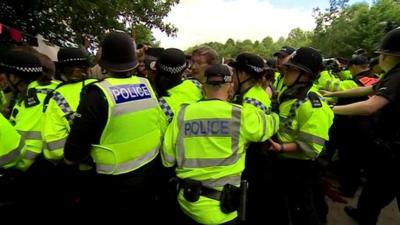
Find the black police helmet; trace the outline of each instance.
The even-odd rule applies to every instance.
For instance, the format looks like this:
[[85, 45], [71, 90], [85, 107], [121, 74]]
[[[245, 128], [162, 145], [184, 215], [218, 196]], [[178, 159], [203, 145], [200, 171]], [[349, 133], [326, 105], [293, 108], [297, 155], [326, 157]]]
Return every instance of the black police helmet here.
[[186, 58], [184, 52], [178, 49], [174, 48], [170, 48], [165, 50], [164, 50], [159, 57], [156, 63], [156, 67], [157, 71], [163, 73], [161, 74], [179, 75], [183, 73], [187, 67]]
[[273, 57], [274, 56], [286, 55], [285, 56], [292, 54], [295, 50], [295, 49], [289, 46], [283, 46], [278, 52], [274, 53]]
[[57, 58], [58, 59], [57, 66], [62, 67], [69, 67], [80, 66], [89, 67], [89, 62], [88, 55], [80, 48], [63, 48], [58, 51]]
[[283, 65], [290, 66], [291, 66], [301, 70], [308, 74], [313, 78], [311, 79], [317, 79], [323, 67], [322, 58], [321, 54], [316, 50], [312, 48], [308, 47], [302, 47], [295, 51], [290, 57], [291, 57], [288, 62]]
[[261, 57], [257, 55], [250, 53], [241, 53], [236, 57], [235, 61], [232, 62], [228, 64], [230, 66], [236, 69], [245, 71], [246, 72], [255, 77], [260, 78], [262, 78], [261, 77], [265, 71], [266, 65]]
[[380, 47], [377, 52], [377, 53], [391, 55], [396, 56], [400, 56], [400, 28], [397, 28], [389, 32], [385, 35], [383, 39]]
[[1, 71], [8, 73], [14, 74], [16, 76], [20, 77], [24, 82], [29, 83], [33, 81], [38, 79], [42, 74], [43, 68], [40, 61], [38, 57], [33, 54], [29, 52], [21, 51], [15, 51], [11, 50], [13, 51], [8, 52], [5, 56], [0, 63]]
[[102, 52], [101, 57], [99, 63], [102, 67], [108, 70], [115, 72], [127, 72], [135, 69], [138, 64], [136, 56], [136, 50], [135, 46], [134, 41], [130, 36], [125, 33], [121, 32], [112, 32], [106, 36], [102, 44]]
[[356, 55], [352, 57], [348, 62], [348, 66], [357, 65], [368, 65], [369, 63], [369, 62], [368, 58], [362, 55]]
[[232, 82], [232, 79], [233, 73], [228, 65], [222, 64], [215, 64], [208, 66], [205, 71], [204, 74], [206, 78], [206, 83], [209, 84], [219, 84], [228, 83]]

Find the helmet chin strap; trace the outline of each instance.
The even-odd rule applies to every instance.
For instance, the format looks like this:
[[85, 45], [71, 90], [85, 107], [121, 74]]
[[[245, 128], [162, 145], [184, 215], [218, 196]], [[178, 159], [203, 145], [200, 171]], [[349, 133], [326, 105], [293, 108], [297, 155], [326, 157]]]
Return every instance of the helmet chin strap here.
[[290, 88], [300, 84], [308, 84], [312, 82], [310, 81], [300, 81], [301, 77], [305, 76], [304, 75], [304, 71], [303, 73], [302, 70], [292, 85], [286, 87]]
[[19, 91], [18, 86], [21, 82], [22, 82], [24, 81], [20, 78], [18, 78], [19, 80], [15, 83], [11, 82], [10, 78], [8, 77], [10, 76], [6, 76], [6, 78], [12, 89]]
[[238, 87], [237, 92], [236, 90], [235, 95], [241, 94], [241, 89], [243, 84], [253, 79], [254, 78], [250, 76], [250, 77], [241, 82], [239, 78], [239, 73], [237, 71], [239, 70], [236, 70], [236, 75], [237, 73], [236, 80], [237, 78]]

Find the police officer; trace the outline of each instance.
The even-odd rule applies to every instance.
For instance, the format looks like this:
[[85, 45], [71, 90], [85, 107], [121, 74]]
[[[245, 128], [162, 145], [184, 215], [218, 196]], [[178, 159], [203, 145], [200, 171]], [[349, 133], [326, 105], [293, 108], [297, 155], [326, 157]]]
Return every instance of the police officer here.
[[[251, 185], [248, 195], [248, 206], [247, 223], [251, 224], [255, 223], [256, 224], [261, 220], [270, 219], [274, 214], [269, 215], [270, 209], [276, 207], [272, 202], [273, 197], [270, 184], [274, 173], [272, 164], [270, 161], [269, 155], [266, 155], [261, 143], [252, 143], [246, 156], [246, 165], [243, 174], [243, 179], [248, 180]], [[242, 104], [244, 108], [251, 108], [265, 114], [271, 113], [271, 102], [270, 97], [262, 86], [261, 81], [263, 76], [268, 70], [262, 58], [257, 55], [249, 53], [240, 53], [235, 60], [229, 64], [236, 70], [234, 78], [236, 90], [235, 103]], [[265, 213], [269, 214], [266, 217]]]
[[303, 47], [297, 50], [292, 54], [289, 60], [285, 65], [284, 78], [284, 82], [287, 88], [284, 92], [279, 95], [280, 130], [278, 131], [276, 141], [270, 141], [271, 145], [270, 150], [279, 153], [280, 163], [280, 181], [278, 184], [281, 189], [281, 193], [286, 197], [287, 208], [290, 213], [282, 212], [281, 225], [287, 215], [292, 224], [296, 225], [300, 224], [307, 225], [321, 224], [318, 217], [314, 204], [314, 196], [313, 189], [315, 181], [315, 160], [323, 149], [325, 141], [329, 139], [328, 132], [333, 120], [333, 113], [329, 106], [322, 99], [313, 83], [317, 79], [322, 67], [322, 57], [315, 49]]
[[10, 121], [21, 135], [23, 140], [25, 141], [25, 145], [22, 151], [18, 161], [15, 167], [21, 170], [26, 171], [32, 164], [37, 156], [42, 153], [42, 137], [41, 133], [42, 127], [42, 114], [43, 103], [46, 95], [53, 90], [49, 88], [41, 88], [36, 81], [42, 74], [43, 68], [38, 58], [34, 55], [30, 53], [22, 51], [10, 51], [1, 63], [1, 66], [5, 72], [8, 82], [12, 88], [20, 93], [20, 97], [17, 101], [12, 111]]
[[[205, 72], [206, 80], [205, 88], [206, 92], [206, 99], [189, 105], [182, 106], [177, 115], [169, 126], [165, 135], [162, 156], [164, 166], [171, 167], [176, 166], [177, 177], [181, 180], [178, 198], [181, 209], [187, 218], [182, 220], [182, 224], [236, 224], [238, 206], [229, 204], [228, 199], [234, 202], [238, 201], [238, 196], [230, 196], [229, 190], [238, 190], [241, 180], [241, 174], [244, 169], [245, 151], [249, 142], [262, 142], [271, 137], [277, 130], [277, 124], [279, 119], [276, 114], [268, 115], [261, 111], [251, 107], [246, 108], [228, 102], [233, 95], [234, 91], [232, 72], [228, 66], [217, 64], [208, 66]], [[226, 199], [221, 199], [221, 195], [225, 195]]]
[[[338, 154], [338, 172], [340, 185], [339, 189], [345, 197], [353, 197], [358, 188], [360, 181], [360, 171], [363, 167], [363, 159], [371, 145], [369, 137], [370, 135], [372, 118], [364, 116], [360, 117], [352, 116], [339, 116], [335, 116], [334, 125], [331, 130], [331, 136], [333, 135], [338, 138], [337, 144]], [[349, 80], [340, 81], [339, 90], [344, 90], [358, 87], [359, 86], [370, 86], [378, 82], [379, 78], [370, 71], [368, 59], [364, 56], [356, 55], [349, 60], [348, 65], [349, 71], [351, 72], [353, 79]], [[343, 105], [365, 100], [369, 97], [365, 96], [364, 97], [350, 98], [339, 98], [336, 105]]]
[[12, 182], [15, 187], [9, 195], [14, 195], [14, 200], [17, 204], [19, 209], [30, 210], [30, 212], [38, 212], [38, 210], [47, 210], [48, 202], [44, 195], [46, 177], [43, 172], [48, 168], [46, 162], [37, 157], [42, 153], [42, 137], [41, 133], [42, 127], [42, 115], [43, 103], [46, 95], [53, 90], [47, 88], [43, 88], [35, 81], [42, 76], [43, 68], [39, 60], [34, 54], [24, 51], [19, 51], [11, 50], [2, 61], [1, 66], [6, 75], [9, 84], [13, 89], [18, 91], [20, 98], [17, 99], [11, 115], [11, 122], [21, 136], [21, 140], [22, 145], [20, 151], [10, 155], [11, 159], [17, 155], [18, 159], [9, 161], [10, 164], [4, 164], [2, 165], [10, 170], [14, 169], [24, 171], [14, 178]]
[[96, 212], [93, 218], [97, 220], [104, 217], [115, 218], [127, 218], [148, 223], [152, 223], [152, 219], [156, 219], [155, 200], [155, 190], [158, 186], [157, 181], [158, 169], [161, 164], [158, 156], [161, 139], [166, 126], [164, 116], [156, 97], [147, 79], [131, 75], [131, 73], [137, 66], [134, 43], [127, 34], [120, 32], [113, 32], [106, 36], [102, 45], [102, 54], [99, 64], [108, 71], [110, 75], [102, 81], [90, 86], [82, 97], [64, 149], [64, 159], [68, 164], [76, 165], [90, 158], [95, 163], [96, 171], [92, 184], [89, 202], [90, 212]]
[[[44, 111], [43, 131], [42, 129], [44, 144], [44, 158], [53, 163], [51, 168], [47, 172], [49, 179], [49, 185], [54, 187], [46, 192], [47, 196], [53, 200], [53, 205], [58, 204], [56, 208], [77, 207], [73, 199], [78, 198], [80, 190], [77, 189], [78, 178], [85, 180], [86, 173], [73, 174], [76, 171], [69, 171], [63, 163], [64, 147], [67, 137], [71, 129], [71, 125], [77, 109], [82, 91], [85, 86], [96, 81], [93, 79], [87, 79], [89, 64], [89, 58], [81, 48], [63, 48], [59, 50], [57, 57], [58, 58], [57, 67], [59, 72], [65, 80], [60, 84], [56, 88], [52, 93], [47, 96]], [[90, 165], [82, 163], [79, 170], [87, 171], [90, 169]]]
[[21, 136], [11, 124], [6, 120], [2, 114], [0, 114], [0, 167], [5, 168], [14, 166], [17, 160], [21, 150], [23, 146], [23, 141], [21, 141]]
[[400, 197], [399, 164], [400, 166], [399, 145], [399, 126], [400, 124], [399, 116], [400, 65], [400, 29], [397, 28], [387, 33], [383, 39], [379, 51], [379, 65], [386, 73], [376, 85], [367, 87], [360, 87], [341, 92], [325, 93], [325, 95], [332, 96], [344, 97], [365, 96], [369, 94], [374, 94], [367, 100], [347, 105], [335, 106], [333, 109], [336, 114], [343, 115], [374, 115], [374, 125], [373, 129], [374, 133], [372, 137], [374, 144], [375, 153], [371, 159], [367, 173], [367, 181], [358, 202], [357, 208], [349, 207], [345, 208], [346, 212], [355, 219], [362, 225], [367, 225], [376, 224], [381, 209], [390, 203], [396, 196], [398, 203]]
[[11, 214], [16, 213], [16, 210], [12, 206], [16, 199], [19, 193], [16, 190], [17, 185], [15, 182], [11, 182], [14, 178], [8, 169], [13, 167], [16, 163], [19, 155], [24, 143], [21, 139], [21, 136], [16, 130], [2, 114], [0, 114], [0, 175], [0, 193], [1, 215], [4, 220], [6, 214], [10, 213]]
[[200, 82], [194, 79], [182, 80], [182, 75], [187, 67], [186, 56], [180, 49], [170, 48], [165, 50], [160, 56], [155, 65], [157, 72], [155, 80], [155, 86], [159, 99], [160, 105], [164, 112], [167, 120], [171, 122], [174, 115], [175, 115], [182, 104], [187, 104], [196, 102], [203, 98], [202, 91], [202, 86]]
[[278, 52], [274, 53], [274, 57], [276, 57], [276, 66], [278, 70], [279, 71], [275, 72], [274, 86], [276, 92], [281, 92], [284, 86], [282, 70], [283, 68], [283, 64], [287, 61], [289, 57], [295, 50], [295, 49], [289, 46], [283, 46]]
[[63, 149], [77, 108], [79, 103], [82, 90], [85, 86], [96, 81], [95, 79], [86, 79], [88, 75], [89, 60], [81, 48], [61, 48], [58, 53], [58, 60], [57, 67], [60, 72], [66, 80], [66, 81], [57, 86], [56, 90], [48, 97], [48, 103], [45, 110], [43, 130], [44, 147], [44, 155], [49, 161], [58, 162], [63, 158]]

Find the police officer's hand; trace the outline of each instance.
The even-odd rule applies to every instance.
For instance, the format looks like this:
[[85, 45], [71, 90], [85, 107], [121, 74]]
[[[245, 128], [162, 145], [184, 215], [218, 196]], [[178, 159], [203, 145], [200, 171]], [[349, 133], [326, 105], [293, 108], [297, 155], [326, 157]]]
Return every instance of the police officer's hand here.
[[270, 146], [269, 150], [271, 151], [278, 152], [282, 152], [283, 150], [283, 144], [279, 143], [276, 142], [271, 139], [269, 141], [271, 145]]
[[332, 92], [324, 90], [319, 90], [320, 93], [325, 97], [333, 97], [334, 96], [334, 92]]

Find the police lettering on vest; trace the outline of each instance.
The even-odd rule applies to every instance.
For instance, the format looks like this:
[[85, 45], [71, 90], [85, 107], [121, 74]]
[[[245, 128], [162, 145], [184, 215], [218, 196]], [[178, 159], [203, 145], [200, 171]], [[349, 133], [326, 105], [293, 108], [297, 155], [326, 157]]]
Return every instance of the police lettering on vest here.
[[185, 131], [185, 136], [216, 136], [214, 135], [221, 136], [230, 136], [229, 131], [229, 121], [225, 120], [196, 120], [192, 121], [187, 121], [184, 123]]
[[111, 87], [110, 88], [114, 99], [116, 104], [125, 103], [123, 102], [133, 101], [151, 98], [151, 93], [146, 85], [147, 84], [133, 84], [131, 85], [122, 85]]

